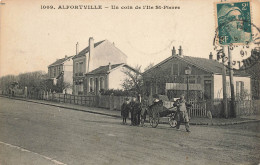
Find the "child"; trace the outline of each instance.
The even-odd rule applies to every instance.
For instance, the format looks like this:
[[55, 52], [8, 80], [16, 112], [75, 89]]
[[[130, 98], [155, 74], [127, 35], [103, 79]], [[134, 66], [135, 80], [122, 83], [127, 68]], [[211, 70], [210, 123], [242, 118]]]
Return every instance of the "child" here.
[[121, 115], [123, 119], [123, 124], [126, 124], [126, 118], [128, 118], [130, 109], [131, 109], [129, 102], [129, 99], [127, 98], [125, 98], [123, 105], [121, 107]]

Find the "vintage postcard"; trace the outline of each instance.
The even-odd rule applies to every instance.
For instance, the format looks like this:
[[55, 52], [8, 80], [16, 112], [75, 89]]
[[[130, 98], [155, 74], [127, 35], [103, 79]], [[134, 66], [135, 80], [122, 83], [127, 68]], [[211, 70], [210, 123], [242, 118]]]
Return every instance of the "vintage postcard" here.
[[260, 164], [260, 0], [254, 0], [51, 0], [0, 0], [0, 165], [29, 165], [33, 164], [74, 165], [92, 164], [99, 165], [152, 164], [156, 165], [175, 164]]

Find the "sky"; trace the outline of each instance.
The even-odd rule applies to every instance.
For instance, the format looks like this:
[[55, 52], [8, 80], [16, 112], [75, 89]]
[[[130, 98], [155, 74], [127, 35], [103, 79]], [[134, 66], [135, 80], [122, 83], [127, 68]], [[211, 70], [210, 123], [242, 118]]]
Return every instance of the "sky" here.
[[[49, 65], [57, 59], [67, 56], [75, 55], [77, 41], [79, 44], [79, 51], [88, 46], [88, 41], [89, 37], [93, 37], [95, 42], [107, 39], [128, 56], [127, 63], [131, 66], [141, 65], [143, 69], [151, 63], [156, 64], [170, 56], [172, 47], [178, 48], [182, 46], [184, 55], [198, 57], [208, 58], [210, 51], [215, 55], [213, 43], [215, 32], [217, 26], [215, 17], [216, 13], [214, 7], [216, 2], [220, 2], [222, 0], [115, 0], [22, 0], [2, 0], [1, 2], [6, 4], [0, 6], [0, 76], [4, 76], [10, 74], [16, 75], [22, 73], [42, 70], [46, 72]], [[258, 27], [260, 27], [260, 0], [251, 0], [251, 8], [252, 22]], [[115, 5], [120, 7], [153, 6], [177, 6], [181, 9], [111, 9], [111, 5]], [[58, 9], [59, 5], [102, 5], [103, 9], [99, 10], [89, 9]], [[41, 9], [41, 6], [49, 6], [52, 5], [56, 9]], [[236, 48], [238, 52], [242, 48]], [[234, 53], [234, 57], [239, 56]]]

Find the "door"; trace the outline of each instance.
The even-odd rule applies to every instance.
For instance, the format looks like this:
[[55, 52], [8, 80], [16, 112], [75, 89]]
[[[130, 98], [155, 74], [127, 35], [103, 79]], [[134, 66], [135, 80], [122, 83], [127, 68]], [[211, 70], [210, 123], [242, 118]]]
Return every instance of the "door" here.
[[211, 90], [212, 92], [211, 88], [211, 84], [212, 84], [211, 80], [205, 80], [204, 83], [204, 98], [207, 100], [211, 99], [212, 94]]

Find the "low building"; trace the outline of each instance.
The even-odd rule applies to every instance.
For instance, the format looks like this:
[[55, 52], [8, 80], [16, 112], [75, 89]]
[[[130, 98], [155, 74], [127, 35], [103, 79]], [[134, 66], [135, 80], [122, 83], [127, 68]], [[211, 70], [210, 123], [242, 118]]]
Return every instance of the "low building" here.
[[76, 54], [73, 58], [73, 94], [77, 95], [81, 95], [84, 94], [83, 82], [85, 78], [85, 74], [88, 73], [101, 66], [106, 65], [110, 62], [111, 64], [126, 63], [127, 57], [123, 52], [116, 47], [114, 43], [112, 43], [107, 40], [105, 40], [94, 43], [93, 37], [89, 38], [89, 42], [88, 46], [78, 53], [77, 51]]
[[109, 63], [109, 64], [105, 66], [101, 66], [88, 73], [85, 74], [84, 89], [84, 94], [87, 95], [95, 95], [99, 94], [100, 90], [117, 89], [123, 89], [122, 87], [122, 83], [123, 83], [126, 76], [125, 72], [134, 72], [138, 73], [137, 71], [128, 65], [123, 63], [119, 64], [113, 64], [113, 65]]
[[55, 92], [58, 92], [72, 94], [72, 90], [73, 78], [72, 80], [73, 72], [73, 62], [72, 57], [74, 56], [65, 56], [65, 57], [61, 59], [57, 59], [55, 62], [48, 66], [48, 75], [50, 82], [51, 80], [51, 85], [55, 86], [52, 88], [58, 90]]
[[[178, 97], [184, 93], [187, 95], [187, 81], [189, 81], [189, 98], [196, 100], [206, 100], [223, 99], [223, 89], [222, 78], [223, 64], [214, 59], [212, 54], [209, 55], [209, 59], [196, 57], [186, 56], [183, 55], [183, 51], [181, 46], [177, 55], [175, 49], [173, 46], [172, 56], [164, 60], [143, 73], [143, 77], [147, 95], [151, 95], [158, 94], [167, 95], [170, 99]], [[234, 73], [234, 84], [236, 99], [246, 98], [250, 99], [251, 93], [250, 76], [244, 72], [240, 72], [235, 70]], [[226, 76], [227, 96], [231, 97], [229, 81], [228, 70], [227, 69]], [[191, 73], [188, 77], [185, 73], [185, 69], [187, 66], [191, 67]]]
[[260, 49], [259, 47], [254, 49], [251, 52], [251, 56], [249, 58], [251, 57], [254, 52], [256, 59], [252, 60], [253, 62], [252, 66], [247, 68], [243, 68], [245, 67], [243, 66], [240, 68], [246, 71], [245, 72], [249, 74], [251, 76], [252, 98], [256, 100], [259, 100], [260, 98]]

